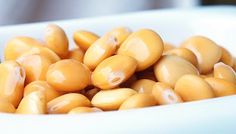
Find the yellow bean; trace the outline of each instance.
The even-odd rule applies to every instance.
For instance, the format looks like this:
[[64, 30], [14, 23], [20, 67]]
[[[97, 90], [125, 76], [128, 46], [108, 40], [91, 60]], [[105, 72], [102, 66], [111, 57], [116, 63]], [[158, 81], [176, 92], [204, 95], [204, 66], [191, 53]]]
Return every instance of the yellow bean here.
[[40, 47], [44, 44], [42, 43], [37, 40], [30, 37], [22, 36], [20, 36], [18, 37], [13, 38], [7, 42], [4, 52], [4, 56], [5, 60], [14, 60], [18, 57], [25, 52], [29, 50], [33, 47]]
[[22, 99], [24, 86], [25, 78], [25, 71], [17, 62], [10, 60], [8, 61], [6, 61], [0, 64], [0, 98], [4, 99], [8, 101], [16, 107], [17, 107], [21, 99]]
[[100, 91], [93, 97], [92, 102], [91, 100], [93, 106], [97, 107], [103, 110], [115, 110], [119, 109], [120, 105], [128, 98], [133, 95], [137, 93], [135, 90], [128, 88], [119, 88], [115, 89], [109, 90], [104, 90]]
[[115, 53], [117, 47], [117, 43], [114, 37], [113, 36], [105, 35], [104, 36], [100, 38], [96, 41], [89, 47], [85, 53], [83, 61], [85, 65], [87, 65], [91, 70], [95, 69], [97, 65], [103, 61], [105, 59], [109, 57]]
[[234, 59], [230, 52], [226, 49], [223, 47], [221, 47], [222, 53], [222, 55], [220, 61], [221, 61], [226, 64], [232, 67], [233, 67], [234, 63]]
[[88, 31], [82, 30], [81, 30], [74, 32], [73, 37], [73, 38], [77, 46], [82, 49], [86, 51], [95, 41], [99, 39], [99, 36], [94, 33]]
[[60, 60], [60, 57], [54, 52], [48, 48], [46, 47], [33, 47], [27, 51], [23, 53], [19, 56], [17, 58], [25, 56], [34, 55], [41, 55], [46, 57], [50, 60], [51, 60], [52, 63], [54, 63]]
[[77, 107], [87, 107], [91, 106], [91, 104], [89, 100], [84, 95], [76, 93], [69, 93], [64, 95], [63, 95], [56, 98], [47, 103], [47, 107], [49, 115], [50, 114], [63, 114], [67, 113], [71, 110]]
[[62, 58], [66, 56], [68, 51], [68, 40], [66, 35], [63, 29], [57, 25], [53, 24], [49, 24], [46, 29], [45, 36], [45, 40], [47, 48], [48, 47], [52, 50], [58, 55]]
[[73, 59], [64, 59], [66, 60], [62, 60], [55, 63], [50, 66], [47, 72], [46, 77], [47, 82], [55, 89], [59, 91], [77, 91], [81, 90], [90, 84], [90, 74], [91, 74], [89, 70], [86, 66], [79, 62]]
[[162, 105], [171, 104], [179, 103], [183, 102], [182, 98], [167, 84], [160, 82], [158, 82], [154, 84], [152, 90], [152, 94], [155, 98], [158, 104]]
[[129, 28], [125, 27], [118, 27], [113, 29], [107, 33], [105, 34], [109, 34], [107, 35], [115, 37], [116, 42], [117, 40], [117, 45], [120, 46], [127, 38], [132, 32]]
[[176, 81], [182, 76], [186, 74], [193, 74], [197, 75], [199, 74], [198, 71], [191, 63], [184, 59], [177, 56], [171, 55], [165, 55], [167, 56], [163, 56], [161, 60], [155, 64], [154, 69], [155, 75], [158, 81], [163, 82], [170, 85], [173, 89], [174, 88]]
[[45, 93], [42, 91], [35, 91], [31, 93], [24, 97], [21, 101], [16, 111], [17, 114], [46, 114], [46, 100]]
[[136, 94], [130, 97], [123, 102], [119, 109], [120, 110], [130, 109], [139, 108], [154, 106], [157, 104], [157, 103], [153, 95], [151, 94], [139, 93], [137, 94]]
[[36, 81], [32, 82], [26, 86], [25, 85], [24, 92], [24, 96], [26, 96], [31, 93], [35, 91], [41, 91], [45, 92], [46, 98], [46, 102], [48, 102], [55, 98], [61, 96], [59, 95], [63, 94], [57, 91], [45, 81]]
[[196, 55], [198, 62], [198, 68], [200, 72], [200, 73], [205, 74], [209, 72], [213, 69], [214, 64], [218, 62], [220, 60], [222, 53], [221, 49], [216, 43], [209, 39], [205, 37], [201, 36], [193, 36], [186, 40], [182, 45], [182, 47], [184, 47], [190, 50]]
[[138, 61], [138, 64], [137, 71], [141, 71], [146, 69], [151, 66], [157, 61], [158, 61], [162, 54], [164, 46], [163, 47], [163, 42], [161, 38], [158, 34], [153, 31], [149, 29], [142, 29], [132, 33], [121, 45], [117, 53], [121, 55], [125, 55], [130, 56], [134, 58]]
[[115, 55], [115, 56], [110, 57], [101, 62], [96, 68], [92, 74], [92, 81], [93, 85], [102, 89], [109, 89], [117, 87], [120, 84], [126, 80], [132, 75], [134, 74], [137, 65], [137, 61], [133, 58], [128, 56], [119, 55]]
[[224, 79], [233, 83], [236, 84], [236, 74], [234, 70], [228, 65], [225, 64], [221, 62], [220, 62], [214, 65], [214, 77], [217, 78]]
[[213, 91], [211, 87], [204, 79], [200, 77], [195, 75], [188, 74], [183, 76], [176, 82], [175, 88], [174, 90], [179, 94], [184, 101], [192, 101], [205, 99], [209, 98], [213, 98], [215, 96]]
[[77, 107], [75, 108], [74, 108], [67, 113], [70, 114], [78, 114], [85, 113], [98, 112], [102, 112], [102, 110], [98, 108], [94, 107]]
[[205, 78], [205, 79], [211, 86], [216, 96], [221, 97], [219, 96], [224, 96], [236, 94], [236, 85], [233, 83], [222, 79], [216, 78]]
[[157, 82], [147, 79], [141, 79], [139, 80], [138, 80], [131, 85], [131, 88], [135, 90], [139, 93], [152, 93], [152, 91], [153, 85]]
[[24, 67], [26, 74], [26, 79], [25, 81], [27, 84], [34, 81], [39, 80], [46, 80], [46, 74], [49, 67], [52, 63], [52, 61], [46, 57], [42, 55], [29, 55], [25, 56], [18, 57], [16, 61], [23, 67]]

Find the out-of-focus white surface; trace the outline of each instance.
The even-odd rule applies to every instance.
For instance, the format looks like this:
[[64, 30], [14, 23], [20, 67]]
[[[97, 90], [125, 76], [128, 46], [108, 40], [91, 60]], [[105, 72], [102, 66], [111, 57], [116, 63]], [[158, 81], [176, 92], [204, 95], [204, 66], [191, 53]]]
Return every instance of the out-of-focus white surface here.
[[[113, 112], [96, 113], [76, 115], [20, 115], [0, 114], [0, 123], [1, 133], [7, 134], [12, 133], [35, 134], [54, 133], [58, 134], [69, 133], [93, 133], [112, 134], [125, 133], [129, 134], [133, 133], [154, 134], [158, 133], [163, 134], [168, 133], [197, 133], [219, 133], [236, 134], [236, 125], [236, 95], [232, 96], [192, 102], [165, 106], [159, 106], [141, 109]], [[134, 30], [141, 28], [150, 28], [159, 33], [164, 40], [175, 44], [179, 44], [186, 38], [192, 35], [204, 35], [230, 50], [234, 55], [236, 51], [236, 40], [235, 36], [236, 26], [236, 7], [213, 7], [211, 8], [200, 8], [189, 10], [165, 10], [141, 12], [130, 14], [84, 19], [50, 22], [4, 27], [0, 27], [0, 51], [2, 56], [4, 45], [11, 37], [19, 35], [26, 35], [41, 39], [43, 38], [44, 29], [48, 23], [56, 23], [63, 27], [66, 31], [70, 39], [70, 43], [73, 44], [72, 37], [72, 33], [76, 30], [81, 29], [85, 29], [93, 31], [101, 35], [112, 28], [123, 25], [129, 27]]]
[[200, 0], [134, 0], [76, 0], [0, 0], [0, 25], [8, 25], [13, 24], [26, 23], [40, 21], [56, 20], [61, 19], [68, 19], [86, 17], [106, 15], [129, 12], [161, 8], [189, 8], [200, 5]]

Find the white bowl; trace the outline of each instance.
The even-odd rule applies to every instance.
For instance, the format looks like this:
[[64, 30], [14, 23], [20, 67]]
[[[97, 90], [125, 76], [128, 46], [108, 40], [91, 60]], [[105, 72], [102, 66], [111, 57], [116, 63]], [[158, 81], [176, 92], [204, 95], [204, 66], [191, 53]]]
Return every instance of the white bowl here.
[[[125, 133], [129, 134], [134, 133], [143, 133], [147, 134], [156, 133], [230, 133], [236, 133], [236, 96], [231, 96], [211, 99], [172, 105], [162, 106], [158, 106], [140, 109], [115, 112], [96, 113], [76, 115], [17, 115], [0, 113], [0, 133], [5, 134], [13, 133], [11, 134], [21, 133], [25, 134], [32, 133], [41, 133], [39, 134], [54, 133], [58, 134], [67, 133], [103, 133]], [[207, 8], [200, 8], [188, 10], [158, 10], [103, 17], [73, 20], [49, 22], [21, 25], [2, 27], [0, 29], [0, 44], [1, 59], [3, 54], [4, 45], [6, 41], [15, 36], [20, 35], [32, 36], [36, 38], [43, 39], [43, 31], [48, 23], [55, 23], [63, 27], [66, 31], [70, 39], [70, 43], [73, 44], [73, 41], [71, 40], [73, 31], [80, 29], [85, 29], [90, 30], [102, 35], [106, 31], [117, 26], [127, 26], [135, 30], [142, 28], [149, 28], [153, 29], [160, 34], [165, 41], [177, 44], [192, 35], [204, 35], [212, 39], [229, 50], [234, 54], [236, 46], [236, 7], [209, 7]]]

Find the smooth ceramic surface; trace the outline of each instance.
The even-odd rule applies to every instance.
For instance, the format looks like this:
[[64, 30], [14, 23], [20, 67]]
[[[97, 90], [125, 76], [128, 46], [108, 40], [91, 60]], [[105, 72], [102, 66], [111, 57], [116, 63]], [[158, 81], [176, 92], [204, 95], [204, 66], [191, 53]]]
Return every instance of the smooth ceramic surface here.
[[[4, 134], [15, 133], [21, 133], [25, 134], [32, 133], [54, 133], [58, 134], [67, 133], [103, 133], [125, 133], [129, 134], [134, 133], [146, 133], [144, 134], [159, 133], [163, 134], [168, 133], [236, 133], [236, 104], [236, 95], [225, 97], [212, 99], [165, 106], [159, 106], [134, 110], [121, 111], [117, 112], [111, 112], [84, 114], [78, 115], [22, 115], [0, 114], [0, 133]], [[58, 24], [64, 28], [70, 39], [70, 44], [74, 44], [72, 40], [72, 33], [78, 29], [85, 29], [93, 31], [101, 35], [112, 28], [119, 26], [127, 26], [134, 30], [141, 28], [149, 28], [153, 29], [160, 34], [164, 41], [179, 45], [183, 40], [192, 35], [204, 35], [212, 39], [229, 50], [235, 55], [236, 49], [236, 7], [207, 7], [188, 10], [158, 10], [103, 17], [74, 20], [59, 21], [2, 27], [0, 29], [0, 44], [1, 60], [3, 57], [3, 51], [5, 42], [16, 35], [25, 35], [34, 37], [39, 39], [43, 39], [43, 33], [45, 28], [48, 23], [54, 23]]]

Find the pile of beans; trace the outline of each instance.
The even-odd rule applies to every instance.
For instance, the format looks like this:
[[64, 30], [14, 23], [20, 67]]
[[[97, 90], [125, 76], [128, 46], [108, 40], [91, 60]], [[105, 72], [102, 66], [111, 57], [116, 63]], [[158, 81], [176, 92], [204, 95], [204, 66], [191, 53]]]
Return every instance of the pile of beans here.
[[235, 60], [228, 50], [220, 46], [213, 41], [206, 37], [200, 36], [193, 36], [187, 39], [177, 48], [170, 44], [164, 43], [161, 37], [154, 31], [150, 29], [142, 29], [132, 32], [129, 28], [123, 27], [114, 28], [100, 37], [94, 33], [84, 30], [75, 31], [73, 37], [76, 47], [70, 50], [68, 38], [63, 29], [55, 24], [51, 24], [46, 27], [43, 41], [37, 40], [31, 37], [21, 36], [13, 38], [7, 42], [4, 52], [5, 59], [0, 65], [0, 112], [23, 114], [75, 114], [91, 112], [98, 112], [116, 110], [122, 110], [186, 102], [231, 95], [236, 94], [236, 78], [235, 71], [236, 67]]

